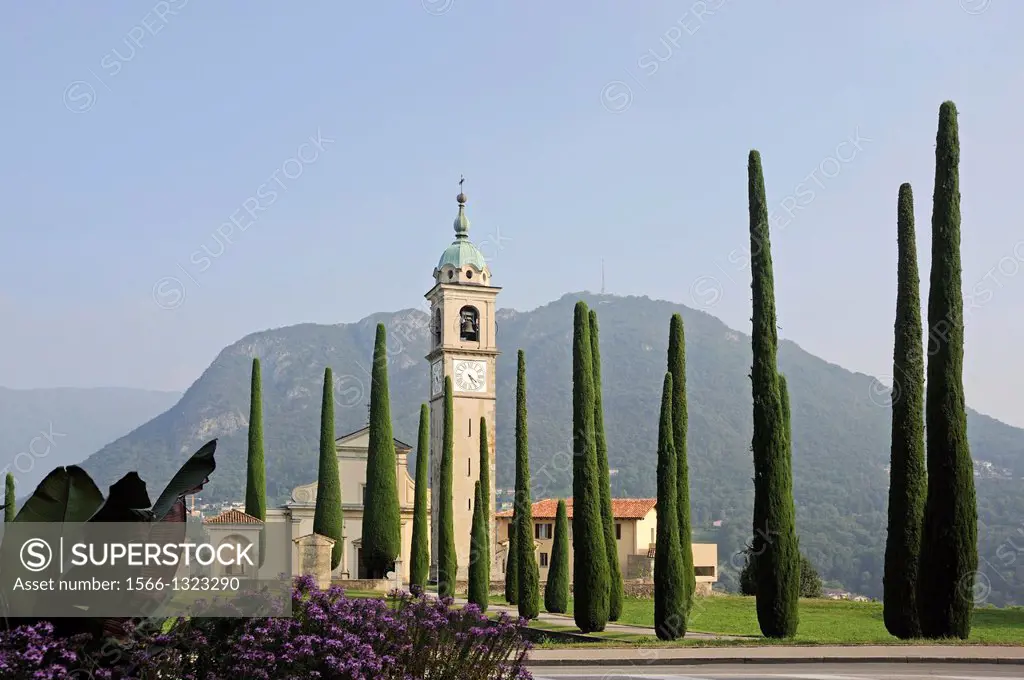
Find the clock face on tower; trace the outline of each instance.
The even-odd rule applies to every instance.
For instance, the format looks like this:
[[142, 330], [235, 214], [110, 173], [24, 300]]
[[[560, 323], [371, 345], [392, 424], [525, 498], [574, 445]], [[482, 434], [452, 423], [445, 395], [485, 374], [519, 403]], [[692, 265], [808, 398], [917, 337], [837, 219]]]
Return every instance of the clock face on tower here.
[[436, 396], [442, 393], [444, 387], [443, 370], [442, 371], [443, 365], [441, 360], [434, 362], [431, 366], [431, 395]]
[[453, 380], [454, 386], [458, 391], [469, 392], [485, 392], [487, 388], [486, 379], [486, 362], [482, 361], [459, 360], [454, 362], [454, 375]]

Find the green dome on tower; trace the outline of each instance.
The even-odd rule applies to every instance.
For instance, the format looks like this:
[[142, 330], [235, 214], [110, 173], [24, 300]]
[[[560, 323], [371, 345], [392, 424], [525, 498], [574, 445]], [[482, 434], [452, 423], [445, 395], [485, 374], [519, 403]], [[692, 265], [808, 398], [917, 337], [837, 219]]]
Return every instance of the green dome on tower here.
[[440, 269], [448, 265], [458, 268], [470, 265], [481, 271], [486, 268], [486, 261], [483, 255], [477, 247], [468, 240], [468, 232], [471, 224], [465, 213], [465, 205], [467, 198], [461, 191], [457, 197], [459, 208], [458, 214], [454, 221], [454, 227], [456, 239], [441, 255], [437, 268]]

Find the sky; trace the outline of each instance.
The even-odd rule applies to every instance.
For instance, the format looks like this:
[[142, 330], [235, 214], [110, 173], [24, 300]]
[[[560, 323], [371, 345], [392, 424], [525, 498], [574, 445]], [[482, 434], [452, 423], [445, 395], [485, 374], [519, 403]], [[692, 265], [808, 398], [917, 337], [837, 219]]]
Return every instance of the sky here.
[[421, 307], [438, 257], [452, 239], [459, 177], [465, 175], [472, 238], [489, 259], [501, 306], [527, 311], [576, 290], [600, 291], [603, 260], [608, 293], [672, 300], [707, 312], [750, 332], [746, 167], [749, 149], [761, 151], [769, 202], [780, 334], [828, 361], [891, 381], [896, 259], [896, 198], [901, 182], [913, 183], [923, 304], [927, 297], [935, 136], [939, 104], [952, 98], [960, 110], [963, 282], [967, 303], [964, 381], [969, 406], [1023, 427], [1024, 244], [1015, 161], [1021, 154], [1020, 112], [1024, 107], [1024, 4], [1002, 0], [866, 0], [856, 3], [734, 0], [558, 3], [437, 0], [367, 3], [167, 0], [163, 2], [36, 3], [7, 4], [0, 30], [5, 123], [0, 161], [0, 326], [0, 384], [8, 387], [125, 386], [183, 391], [226, 346], [249, 333], [304, 322], [347, 323], [377, 312]]

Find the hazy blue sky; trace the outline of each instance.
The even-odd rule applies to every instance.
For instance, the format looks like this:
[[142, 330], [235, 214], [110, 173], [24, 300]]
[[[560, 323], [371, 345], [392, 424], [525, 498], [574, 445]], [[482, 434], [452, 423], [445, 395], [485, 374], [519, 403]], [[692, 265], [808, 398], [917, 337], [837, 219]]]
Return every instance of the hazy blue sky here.
[[749, 148], [760, 149], [776, 221], [773, 242], [781, 334], [832, 362], [878, 376], [890, 373], [895, 281], [895, 210], [898, 185], [907, 180], [915, 186], [922, 279], [927, 279], [935, 130], [939, 103], [953, 98], [961, 111], [964, 289], [969, 294], [965, 380], [971, 406], [1023, 426], [1024, 240], [1020, 210], [1021, 113], [1024, 102], [1024, 4], [1007, 0], [874, 0], [855, 3], [739, 0], [615, 2], [207, 2], [191, 1], [74, 3], [39, 1], [7, 4], [0, 30], [0, 56], [5, 66], [2, 171], [3, 240], [0, 249], [0, 384], [12, 387], [119, 385], [184, 390], [226, 345], [253, 331], [303, 322], [350, 323], [371, 312], [420, 306], [438, 256], [451, 239], [458, 175], [465, 173], [473, 238], [489, 256], [503, 306], [529, 310], [571, 291], [600, 288], [601, 258], [606, 259], [608, 292], [668, 299], [704, 309], [749, 332], [749, 273], [746, 269], [746, 159]]

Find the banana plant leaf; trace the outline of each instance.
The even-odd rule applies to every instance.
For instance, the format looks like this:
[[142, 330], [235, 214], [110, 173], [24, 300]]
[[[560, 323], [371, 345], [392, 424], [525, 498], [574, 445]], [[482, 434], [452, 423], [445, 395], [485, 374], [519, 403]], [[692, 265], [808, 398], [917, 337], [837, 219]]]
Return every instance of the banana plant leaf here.
[[86, 471], [77, 466], [57, 467], [48, 474], [21, 508], [13, 521], [20, 522], [86, 522], [100, 507], [104, 501], [103, 495]]
[[148, 494], [146, 483], [133, 471], [125, 475], [119, 480], [109, 487], [107, 499], [99, 509], [89, 518], [88, 522], [125, 522], [150, 521], [152, 513], [148, 510], [152, 504]]
[[154, 521], [162, 521], [176, 503], [187, 495], [193, 494], [201, 490], [216, 467], [214, 456], [217, 440], [213, 439], [203, 446], [191, 456], [172, 478], [152, 507]]

